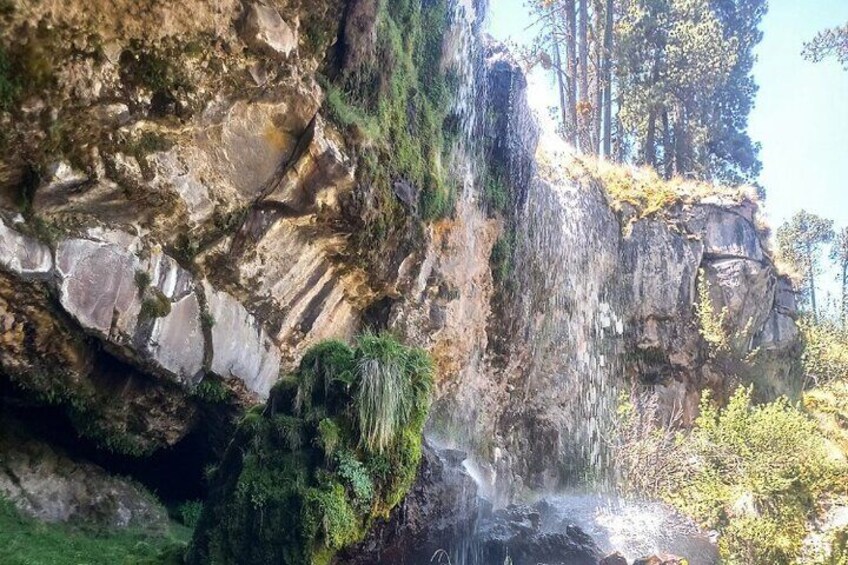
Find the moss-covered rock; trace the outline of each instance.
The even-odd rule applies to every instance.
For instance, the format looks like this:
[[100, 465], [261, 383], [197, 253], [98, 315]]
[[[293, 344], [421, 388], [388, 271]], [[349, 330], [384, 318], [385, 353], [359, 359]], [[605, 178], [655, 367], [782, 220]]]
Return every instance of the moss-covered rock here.
[[188, 563], [283, 563], [288, 564], [329, 563], [336, 552], [364, 538], [374, 518], [385, 517], [403, 498], [413, 483], [421, 455], [422, 432], [429, 408], [432, 367], [427, 353], [403, 346], [390, 335], [362, 335], [354, 348], [337, 341], [321, 342], [306, 353], [296, 373], [282, 380], [273, 390], [267, 405], [247, 414], [213, 478], [208, 501], [201, 516], [188, 557]]

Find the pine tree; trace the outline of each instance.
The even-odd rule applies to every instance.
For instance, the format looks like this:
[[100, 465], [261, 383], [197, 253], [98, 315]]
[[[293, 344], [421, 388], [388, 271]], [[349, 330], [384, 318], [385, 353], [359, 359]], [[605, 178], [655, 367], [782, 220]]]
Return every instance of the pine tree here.
[[816, 301], [816, 276], [821, 273], [820, 257], [822, 246], [834, 239], [833, 221], [802, 210], [777, 229], [777, 236], [778, 252], [782, 260], [796, 269], [801, 277], [801, 298], [809, 307], [814, 319], [817, 319], [819, 314]]

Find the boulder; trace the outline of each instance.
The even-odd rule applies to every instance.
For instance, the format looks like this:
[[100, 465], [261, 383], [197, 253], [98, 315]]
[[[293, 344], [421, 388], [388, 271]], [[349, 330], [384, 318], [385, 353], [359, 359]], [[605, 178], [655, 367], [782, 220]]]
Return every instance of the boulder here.
[[65, 522], [111, 529], [130, 528], [142, 528], [149, 531], [166, 532], [168, 527], [167, 513], [158, 501], [141, 487], [127, 480], [111, 476], [98, 466], [76, 460], [59, 450], [19, 432], [17, 425], [5, 417], [0, 426], [0, 494], [11, 501], [20, 511], [45, 522]]
[[596, 565], [602, 553], [592, 538], [577, 526], [567, 525], [557, 531], [542, 530], [539, 510], [530, 507], [511, 505], [482, 520], [474, 539], [477, 553], [482, 556], [482, 563], [504, 563], [508, 557], [514, 565], [535, 565], [539, 563], [550, 565]]
[[432, 558], [441, 550], [455, 555], [464, 548], [463, 543], [471, 537], [477, 517], [480, 501], [477, 497], [477, 486], [461, 464], [465, 456], [460, 457], [458, 451], [439, 452], [425, 442], [422, 460], [414, 486], [404, 500], [391, 514], [389, 520], [375, 524], [364, 541], [347, 550], [337, 558], [337, 563], [348, 565], [370, 565], [376, 563], [404, 563], [408, 565], [428, 565], [435, 562]]
[[241, 32], [242, 39], [253, 49], [263, 54], [281, 59], [287, 59], [297, 48], [298, 43], [297, 26], [292, 27], [282, 19], [279, 13], [274, 7], [257, 4], [249, 4], [245, 14]]
[[143, 269], [137, 257], [124, 246], [92, 239], [66, 239], [58, 244], [56, 254], [56, 274], [59, 280], [59, 297], [62, 307], [87, 330], [105, 339], [119, 343], [128, 343], [132, 340], [142, 305], [139, 288], [136, 282], [136, 273]]

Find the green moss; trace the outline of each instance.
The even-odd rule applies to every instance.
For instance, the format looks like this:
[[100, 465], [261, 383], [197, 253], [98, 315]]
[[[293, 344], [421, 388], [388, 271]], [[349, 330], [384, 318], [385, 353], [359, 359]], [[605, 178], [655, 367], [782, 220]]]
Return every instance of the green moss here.
[[[297, 371], [274, 387], [267, 405], [246, 415], [211, 484], [210, 494], [189, 553], [188, 563], [274, 563], [297, 564], [329, 563], [336, 552], [363, 538], [375, 517], [386, 515], [403, 498], [413, 482], [420, 460], [423, 425], [429, 408], [432, 365], [425, 352], [405, 347], [388, 335], [364, 335], [353, 348], [335, 340], [321, 343], [307, 351]], [[410, 396], [402, 399], [390, 394], [371, 406], [371, 396], [365, 381], [385, 378]], [[386, 417], [391, 433], [377, 441], [372, 432], [382, 426], [373, 417]], [[386, 399], [391, 398], [399, 405], [390, 407]], [[363, 403], [369, 403], [366, 414], [363, 418]]]
[[140, 270], [136, 271], [134, 279], [137, 287], [140, 293], [144, 293], [144, 292], [149, 286], [151, 282], [151, 277], [149, 273], [145, 271]]
[[148, 319], [163, 318], [170, 314], [171, 308], [171, 301], [157, 288], [151, 288], [147, 294], [149, 295], [143, 301], [141, 307], [140, 316], [144, 319]]
[[199, 520], [203, 505], [202, 501], [194, 500], [181, 503], [176, 509], [177, 516], [180, 522], [187, 527], [193, 529], [197, 524]]
[[483, 189], [483, 197], [486, 208], [492, 213], [504, 214], [507, 210], [510, 196], [508, 186], [499, 175], [491, 174], [485, 177]]
[[164, 565], [182, 563], [182, 555], [191, 530], [174, 525], [167, 534], [157, 535], [134, 530], [112, 531], [108, 532], [79, 529], [59, 524], [44, 524], [23, 516], [7, 501], [0, 498], [0, 562], [9, 565], [97, 565], [133, 564]]
[[500, 236], [493, 247], [490, 259], [490, 264], [495, 282], [504, 285], [508, 285], [512, 275], [514, 267], [514, 259], [516, 239], [516, 232], [512, 229], [507, 229]]
[[197, 385], [193, 392], [194, 396], [210, 404], [220, 404], [229, 400], [232, 395], [230, 391], [219, 379], [212, 376], [208, 376]]
[[11, 109], [19, 94], [21, 87], [19, 80], [12, 74], [12, 66], [8, 56], [4, 48], [0, 45], [0, 111], [7, 111]]
[[457, 181], [449, 179], [442, 160], [448, 149], [445, 125], [458, 80], [442, 68], [442, 49], [448, 14], [445, 0], [424, 3], [407, 0], [385, 0], [380, 3], [377, 19], [377, 57], [370, 67], [349, 71], [328, 87], [327, 106], [329, 116], [345, 129], [352, 130], [356, 138], [365, 138], [373, 147], [373, 155], [362, 168], [363, 178], [380, 193], [389, 196], [380, 200], [382, 217], [375, 220], [379, 226], [368, 234], [386, 238], [397, 225], [395, 203], [390, 189], [393, 183], [402, 180], [419, 188], [421, 193], [420, 210], [423, 217], [431, 220], [446, 217], [452, 213], [457, 195]]

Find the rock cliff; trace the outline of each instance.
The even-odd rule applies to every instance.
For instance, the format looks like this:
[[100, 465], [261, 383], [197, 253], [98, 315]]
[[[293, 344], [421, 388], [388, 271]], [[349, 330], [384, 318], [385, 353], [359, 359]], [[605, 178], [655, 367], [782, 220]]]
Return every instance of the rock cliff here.
[[[680, 198], [653, 212], [615, 199], [601, 175], [549, 141], [542, 142], [526, 97], [526, 79], [506, 50], [483, 37], [484, 1], [390, 0], [391, 9], [374, 0], [164, 2], [119, 0], [91, 11], [86, 1], [15, 3], [1, 14], [2, 80], [12, 85], [0, 103], [0, 376], [24, 402], [61, 408], [80, 434], [111, 450], [143, 457], [174, 446], [214, 422], [210, 449], [219, 453], [231, 418], [266, 398], [273, 382], [296, 365], [305, 348], [325, 338], [349, 339], [364, 327], [386, 328], [431, 351], [438, 367], [437, 398], [428, 433], [472, 453], [491, 486], [505, 497], [522, 490], [549, 488], [610, 467], [603, 434], [621, 392], [630, 394], [651, 418], [691, 422], [705, 388], [724, 398], [737, 382], [754, 382], [762, 398], [798, 393], [796, 310], [791, 284], [774, 268], [753, 200], [723, 194], [697, 199]], [[717, 349], [706, 337], [699, 311], [703, 289], [728, 343]], [[419, 65], [411, 80], [398, 68]]]

